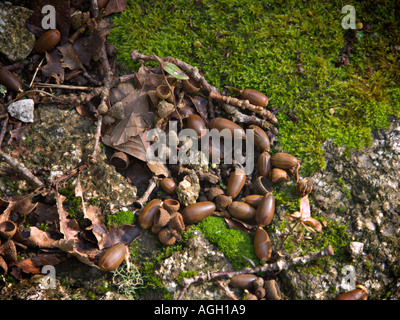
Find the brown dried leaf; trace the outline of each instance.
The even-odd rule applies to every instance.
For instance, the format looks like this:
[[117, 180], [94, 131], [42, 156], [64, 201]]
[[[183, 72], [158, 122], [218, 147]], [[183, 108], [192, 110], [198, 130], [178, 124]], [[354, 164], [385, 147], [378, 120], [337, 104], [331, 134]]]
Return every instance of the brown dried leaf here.
[[119, 13], [125, 10], [127, 5], [127, 1], [125, 0], [110, 0], [107, 5], [104, 11], [103, 12], [103, 16], [106, 16], [115, 13]]
[[50, 234], [46, 231], [41, 230], [34, 226], [27, 229], [23, 232], [21, 234], [21, 242], [31, 247], [48, 248], [52, 248], [57, 241], [57, 240], [52, 238]]
[[102, 240], [98, 244], [100, 249], [107, 248], [117, 244], [123, 244], [128, 245], [134, 241], [140, 234], [139, 229], [134, 225], [123, 225], [119, 226], [111, 225], [107, 233], [103, 236]]
[[60, 232], [64, 235], [64, 239], [69, 240], [67, 239], [72, 239], [76, 238], [80, 230], [79, 226], [76, 220], [74, 219], [67, 219], [68, 213], [63, 207], [63, 202], [66, 198], [58, 193], [57, 198], [57, 208], [59, 216]]
[[232, 217], [230, 218], [224, 218], [225, 222], [227, 223], [228, 227], [232, 229], [236, 229], [240, 230], [249, 234], [257, 230], [257, 226], [249, 224], [246, 223], [238, 219]]
[[207, 108], [208, 103], [208, 99], [204, 98], [200, 96], [193, 96], [195, 97], [190, 96], [189, 97], [193, 103], [194, 107], [195, 105], [196, 110], [203, 119], [205, 121], [209, 120], [208, 119]]
[[61, 64], [63, 68], [67, 68], [71, 70], [72, 71], [78, 70], [81, 68], [82, 64], [78, 57], [73, 49], [72, 44], [68, 42], [62, 46], [59, 46], [58, 49], [60, 52], [62, 56], [61, 60]]
[[168, 177], [169, 175], [169, 171], [166, 165], [159, 161], [157, 161], [149, 160], [147, 163], [148, 168], [157, 176], [164, 175], [162, 176]]
[[149, 168], [148, 167], [145, 163], [133, 163], [128, 167], [126, 171], [126, 175], [128, 182], [134, 185], [139, 188], [143, 183], [147, 184], [150, 179], [153, 175]]
[[322, 224], [317, 220], [311, 217], [307, 217], [309, 218], [302, 219], [303, 222], [308, 225], [312, 227], [317, 231], [319, 232], [323, 232], [322, 229]]
[[46, 77], [50, 78], [54, 78], [57, 84], [63, 83], [64, 79], [64, 70], [61, 65], [61, 60], [62, 56], [58, 50], [52, 50], [50, 53], [46, 51], [46, 57], [47, 65], [43, 66], [41, 70], [43, 75]]
[[89, 67], [93, 57], [97, 55], [101, 49], [106, 39], [100, 35], [99, 32], [92, 32], [90, 35], [81, 37], [76, 40], [72, 46], [73, 50], [81, 62], [88, 67]]
[[306, 218], [311, 217], [311, 212], [310, 205], [309, 201], [308, 196], [305, 196], [301, 198], [300, 205], [300, 211], [302, 215], [302, 218]]

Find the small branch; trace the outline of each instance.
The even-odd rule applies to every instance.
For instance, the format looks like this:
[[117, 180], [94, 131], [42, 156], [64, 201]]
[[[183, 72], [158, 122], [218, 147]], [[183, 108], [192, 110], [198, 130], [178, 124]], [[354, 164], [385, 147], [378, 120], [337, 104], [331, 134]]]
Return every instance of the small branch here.
[[228, 297], [233, 300], [239, 300], [235, 295], [230, 289], [226, 283], [220, 280], [217, 280], [216, 283], [224, 292], [226, 295]]
[[[196, 282], [201, 282], [210, 281], [219, 278], [224, 277], [228, 277], [230, 278], [236, 275], [251, 273], [265, 272], [270, 273], [278, 273], [283, 270], [285, 270], [294, 265], [303, 264], [315, 259], [328, 256], [332, 256], [334, 253], [332, 246], [328, 245], [327, 247], [320, 251], [306, 255], [302, 257], [294, 257], [296, 258], [289, 257], [288, 260], [283, 259], [279, 259], [273, 263], [266, 263], [263, 265], [253, 268], [245, 268], [240, 270], [234, 271], [217, 272], [205, 275], [199, 275], [189, 278], [183, 278], [182, 280], [184, 287], [185, 292], [190, 285]], [[183, 294], [180, 294], [179, 297], [182, 298]]]
[[54, 88], [61, 89], [77, 90], [81, 90], [85, 91], [86, 90], [93, 90], [93, 87], [81, 86], [67, 85], [55, 84], [39, 83], [35, 83], [35, 86], [40, 87]]
[[44, 61], [45, 57], [43, 57], [43, 58], [36, 69], [33, 77], [29, 86], [30, 87], [32, 87], [32, 85], [40, 68], [42, 64]]
[[145, 202], [147, 202], [152, 192], [157, 185], [158, 178], [155, 176], [153, 176], [146, 191], [145, 192], [142, 197], [133, 203], [133, 206], [138, 209], [142, 209]]
[[97, 154], [99, 147], [99, 143], [101, 134], [102, 122], [103, 117], [99, 115], [97, 122], [97, 126], [96, 130], [95, 139], [94, 148], [90, 162], [94, 164], [97, 162]]
[[17, 172], [25, 179], [29, 182], [34, 186], [38, 188], [46, 187], [45, 186], [45, 185], [25, 167], [15, 159], [10, 156], [0, 149], [0, 158], [1, 158], [7, 163]]
[[0, 133], [0, 150], [1, 148], [2, 142], [3, 142], [6, 131], [6, 130], [8, 123], [9, 118], [8, 113], [6, 113], [4, 118], [5, 118], [2, 124], [1, 130]]
[[57, 187], [59, 184], [60, 183], [66, 180], [67, 180], [78, 173], [79, 173], [88, 167], [88, 164], [86, 163], [74, 169], [64, 176], [58, 178], [51, 182], [52, 186], [53, 186]]

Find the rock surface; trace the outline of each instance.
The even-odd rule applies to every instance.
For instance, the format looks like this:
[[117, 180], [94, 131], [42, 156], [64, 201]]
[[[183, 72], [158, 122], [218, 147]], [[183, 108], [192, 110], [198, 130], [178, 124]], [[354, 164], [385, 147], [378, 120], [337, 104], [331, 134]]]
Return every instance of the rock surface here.
[[33, 11], [21, 6], [15, 6], [9, 2], [0, 3], [0, 53], [4, 54], [11, 62], [22, 60], [29, 55], [34, 45], [35, 40], [35, 36], [26, 28], [25, 23], [26, 19], [32, 15]]
[[34, 122], [34, 101], [31, 99], [24, 99], [17, 101], [10, 104], [7, 109], [10, 115], [15, 118], [21, 121], [26, 123], [30, 123]]

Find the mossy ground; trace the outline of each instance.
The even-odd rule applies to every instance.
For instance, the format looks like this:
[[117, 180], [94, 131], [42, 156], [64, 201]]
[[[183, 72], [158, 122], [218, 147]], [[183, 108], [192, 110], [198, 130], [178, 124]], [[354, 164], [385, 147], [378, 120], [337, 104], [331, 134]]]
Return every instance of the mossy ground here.
[[[269, 108], [279, 109], [285, 106], [278, 114], [279, 148], [294, 155], [302, 161], [302, 174], [309, 175], [325, 166], [323, 143], [330, 139], [339, 146], [346, 145], [346, 152], [367, 146], [372, 142], [371, 131], [388, 127], [391, 117], [398, 117], [400, 113], [400, 42], [400, 22], [396, 17], [399, 13], [399, 4], [388, 0], [359, 1], [352, 3], [356, 11], [356, 23], [370, 24], [370, 33], [363, 30], [354, 30], [355, 40], [348, 55], [348, 66], [338, 66], [338, 58], [344, 49], [350, 31], [342, 29], [342, 8], [350, 3], [343, 1], [305, 1], [296, 0], [284, 3], [279, 1], [221, 0], [181, 1], [137, 0], [128, 2], [128, 9], [114, 17], [114, 26], [108, 38], [117, 47], [119, 61], [136, 71], [140, 65], [131, 61], [130, 53], [134, 50], [147, 54], [176, 57], [198, 67], [209, 83], [222, 89], [226, 86], [255, 89], [265, 93], [269, 98]], [[251, 246], [251, 237], [236, 230], [229, 230], [221, 218], [210, 217], [197, 226], [211, 241], [216, 243], [238, 269], [246, 264], [240, 253], [256, 262]], [[303, 253], [320, 250], [329, 243], [333, 246], [336, 253], [334, 259], [343, 262], [349, 260], [344, 249], [350, 241], [345, 227], [329, 221], [324, 233], [314, 235], [311, 240], [295, 248]], [[285, 204], [290, 213], [297, 209], [299, 203], [286, 191], [274, 193], [278, 203]], [[329, 258], [310, 264], [304, 268], [305, 272], [317, 273], [324, 267], [319, 265], [333, 262]], [[288, 239], [285, 244], [285, 250], [289, 252], [293, 243]], [[295, 122], [285, 111], [290, 111], [299, 119]], [[284, 228], [283, 224], [271, 228]]]
[[[128, 8], [114, 19], [115, 26], [108, 38], [117, 46], [120, 61], [135, 70], [139, 66], [131, 61], [130, 54], [135, 49], [142, 53], [176, 57], [196, 66], [203, 72], [208, 82], [222, 89], [226, 85], [242, 88], [254, 88], [267, 94], [270, 100], [269, 107], [278, 108], [288, 105], [283, 111], [292, 110], [299, 120], [295, 123], [283, 112], [278, 113], [280, 148], [292, 153], [302, 160], [304, 173], [308, 173], [325, 167], [323, 144], [329, 138], [339, 145], [345, 145], [349, 151], [355, 148], [361, 148], [371, 143], [371, 130], [389, 126], [388, 117], [400, 115], [400, 89], [398, 85], [400, 78], [400, 53], [396, 39], [400, 38], [399, 20], [395, 18], [396, 2], [375, 0], [352, 3], [356, 10], [356, 22], [371, 25], [370, 33], [356, 30], [357, 36], [349, 54], [349, 65], [337, 67], [337, 59], [345, 45], [344, 35], [348, 32], [340, 25], [345, 15], [340, 12], [347, 3], [343, 1], [292, 1], [284, 3], [277, 1], [225, 0], [215, 1], [207, 0], [190, 2], [181, 0], [163, 1], [128, 1]], [[298, 63], [302, 63], [303, 73], [298, 73]]]

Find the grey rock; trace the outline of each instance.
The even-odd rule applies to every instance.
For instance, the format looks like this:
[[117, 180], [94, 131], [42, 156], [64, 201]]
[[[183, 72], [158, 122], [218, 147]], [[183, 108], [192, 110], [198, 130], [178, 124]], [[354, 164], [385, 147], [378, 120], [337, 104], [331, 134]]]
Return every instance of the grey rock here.
[[34, 122], [34, 101], [31, 99], [24, 99], [11, 103], [8, 107], [8, 111], [11, 116], [21, 121], [26, 123], [30, 123]]
[[32, 15], [34, 12], [24, 7], [12, 5], [9, 1], [4, 3], [0, 3], [0, 52], [4, 54], [11, 62], [22, 60], [29, 55], [33, 48], [35, 41], [35, 36], [26, 28], [25, 23], [26, 19]]

